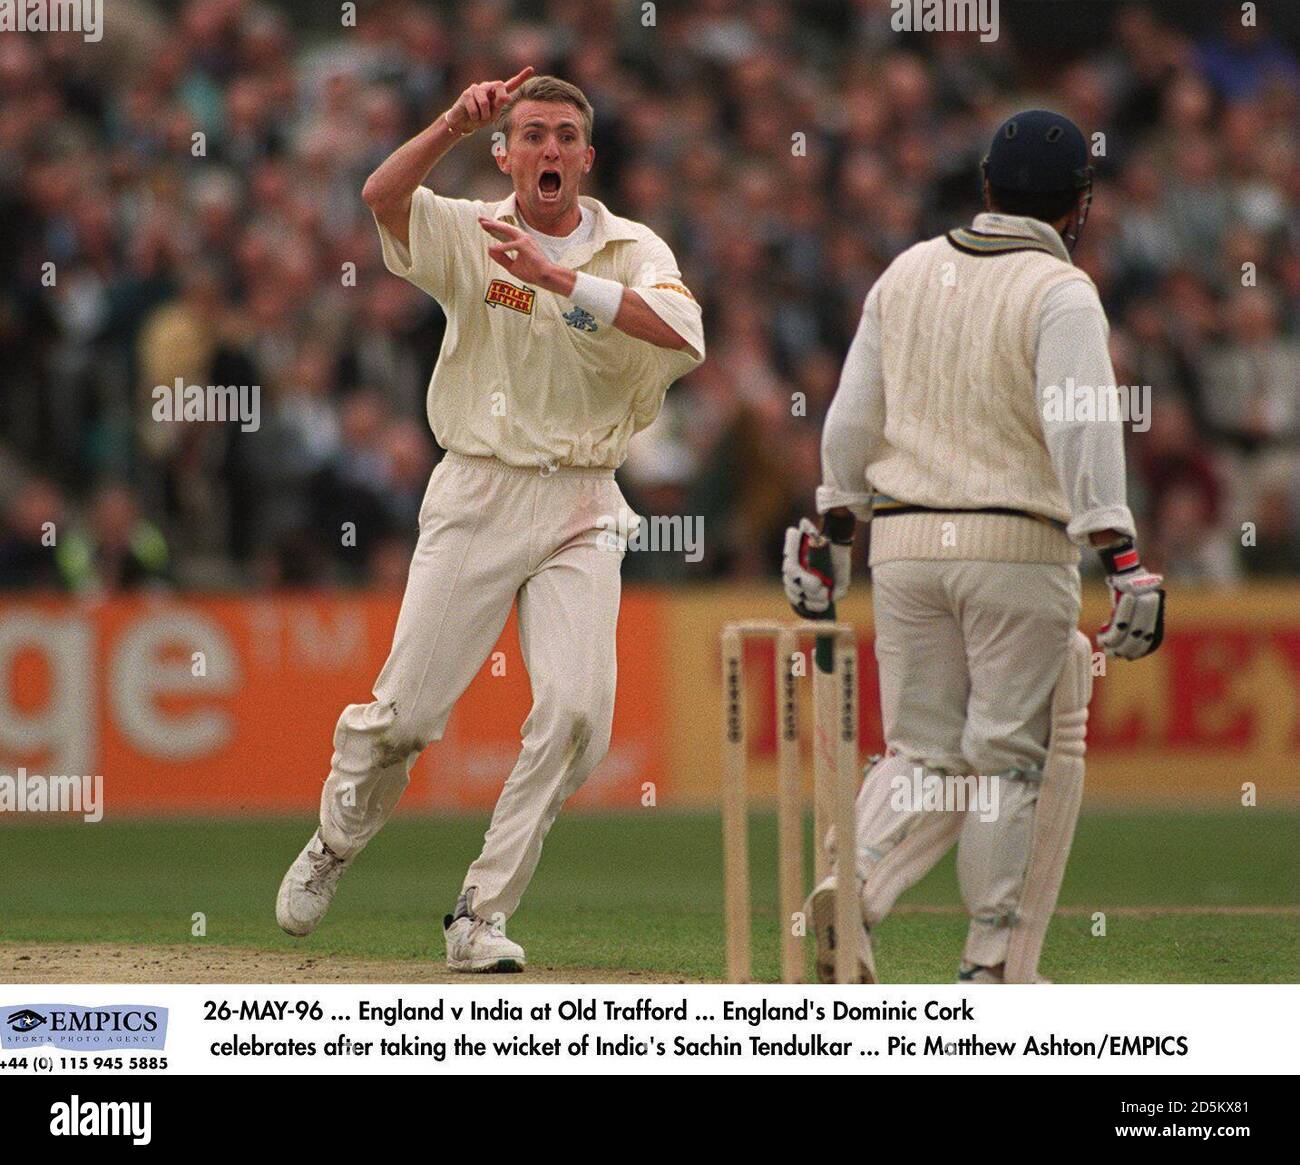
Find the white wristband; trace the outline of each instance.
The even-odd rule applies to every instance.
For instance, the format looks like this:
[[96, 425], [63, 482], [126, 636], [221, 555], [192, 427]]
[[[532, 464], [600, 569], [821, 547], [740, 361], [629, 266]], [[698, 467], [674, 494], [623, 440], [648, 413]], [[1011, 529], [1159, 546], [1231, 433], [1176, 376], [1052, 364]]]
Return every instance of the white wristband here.
[[616, 318], [622, 302], [624, 286], [617, 281], [595, 276], [582, 272], [577, 272], [574, 287], [569, 297], [574, 304], [586, 311], [600, 323], [612, 325]]

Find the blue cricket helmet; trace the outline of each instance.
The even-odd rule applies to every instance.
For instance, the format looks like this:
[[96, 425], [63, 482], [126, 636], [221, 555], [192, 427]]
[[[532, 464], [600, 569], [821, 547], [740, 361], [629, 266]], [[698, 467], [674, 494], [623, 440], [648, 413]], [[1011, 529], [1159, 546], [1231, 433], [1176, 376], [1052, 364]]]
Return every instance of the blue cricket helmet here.
[[1089, 163], [1087, 142], [1078, 126], [1064, 115], [1049, 110], [1035, 109], [1016, 113], [998, 127], [982, 166], [983, 174], [990, 186], [1000, 191], [1023, 195], [1062, 195], [1068, 193], [1085, 194], [1076, 222], [1065, 237], [1072, 250], [1084, 224], [1091, 199], [1093, 169]]

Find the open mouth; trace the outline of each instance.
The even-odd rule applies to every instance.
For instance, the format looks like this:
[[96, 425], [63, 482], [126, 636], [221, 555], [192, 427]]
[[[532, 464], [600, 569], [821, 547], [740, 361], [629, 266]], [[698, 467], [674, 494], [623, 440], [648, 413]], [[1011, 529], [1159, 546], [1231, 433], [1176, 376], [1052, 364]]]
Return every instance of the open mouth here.
[[548, 202], [558, 200], [562, 185], [562, 178], [558, 170], [548, 169], [541, 172], [538, 181], [539, 194], [542, 200]]

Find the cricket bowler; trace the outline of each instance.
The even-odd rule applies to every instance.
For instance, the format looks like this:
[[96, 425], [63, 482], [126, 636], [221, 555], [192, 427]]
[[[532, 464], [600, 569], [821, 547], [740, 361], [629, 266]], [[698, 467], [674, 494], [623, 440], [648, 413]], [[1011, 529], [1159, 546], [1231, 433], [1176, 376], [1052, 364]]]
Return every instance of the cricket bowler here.
[[[1126, 498], [1122, 424], [1107, 343], [1108, 325], [1095, 286], [1070, 260], [1092, 197], [1085, 137], [1071, 120], [1047, 110], [1020, 112], [999, 126], [983, 166], [985, 212], [967, 226], [912, 246], [891, 263], [869, 292], [822, 438], [823, 481], [815, 498], [822, 529], [806, 519], [786, 532], [783, 567], [786, 592], [797, 613], [816, 619], [847, 591], [856, 519], [869, 520], [875, 640], [886, 751], [867, 771], [856, 806], [856, 871], [839, 863], [808, 900], [822, 980], [834, 978], [833, 879], [857, 875], [864, 926], [858, 935], [860, 980], [876, 981], [870, 931], [955, 843], [961, 893], [970, 921], [958, 978], [975, 983], [1034, 982], [1045, 932], [1056, 902], [1082, 796], [1086, 717], [1091, 688], [1091, 643], [1077, 628], [1080, 609], [1079, 546], [1099, 553], [1112, 597], [1112, 614], [1097, 639], [1107, 654], [1134, 661], [1158, 649], [1163, 634], [1164, 580], [1142, 568]], [[996, 812], [940, 811], [914, 803], [918, 772], [955, 788], [958, 776], [994, 785]]]
[[[525, 69], [509, 80], [471, 84], [444, 114], [387, 158], [366, 181], [362, 196], [377, 220], [385, 265], [439, 302], [448, 322], [426, 401], [429, 421], [446, 454], [431, 476], [419, 516], [419, 535], [388, 659], [373, 688], [373, 702], [346, 706], [334, 732], [332, 764], [321, 795], [320, 827], [286, 873], [277, 898], [277, 922], [291, 935], [311, 934], [326, 913], [341, 876], [394, 810], [424, 746], [441, 738], [450, 712], [491, 651], [517, 603], [519, 641], [534, 697], [517, 761], [504, 784], [479, 856], [468, 868], [459, 899], [444, 921], [447, 967], [464, 972], [520, 971], [526, 954], [504, 931], [537, 867], [544, 839], [566, 799], [581, 786], [608, 748], [614, 707], [620, 574], [626, 539], [611, 547], [607, 530], [626, 504], [613, 478], [632, 436], [658, 415], [668, 386], [705, 358], [701, 313], [668, 246], [645, 226], [617, 216], [580, 191], [594, 160], [591, 104], [575, 85]], [[421, 185], [435, 164], [462, 140], [493, 124], [500, 133], [492, 153], [514, 192], [497, 204], [447, 198]]]

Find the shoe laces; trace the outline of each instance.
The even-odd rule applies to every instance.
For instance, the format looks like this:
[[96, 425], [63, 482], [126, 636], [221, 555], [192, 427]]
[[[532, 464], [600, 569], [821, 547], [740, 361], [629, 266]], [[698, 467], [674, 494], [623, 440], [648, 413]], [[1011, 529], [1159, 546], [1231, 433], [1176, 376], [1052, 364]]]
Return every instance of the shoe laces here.
[[312, 871], [305, 883], [305, 890], [315, 894], [336, 880], [344, 868], [345, 862], [323, 845], [321, 850], [309, 852], [308, 856]]
[[490, 920], [478, 917], [474, 917], [474, 928], [482, 931], [492, 937], [505, 938], [505, 920], [495, 923]]

